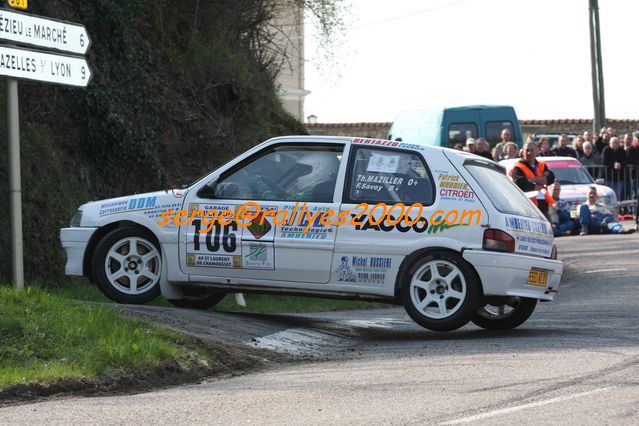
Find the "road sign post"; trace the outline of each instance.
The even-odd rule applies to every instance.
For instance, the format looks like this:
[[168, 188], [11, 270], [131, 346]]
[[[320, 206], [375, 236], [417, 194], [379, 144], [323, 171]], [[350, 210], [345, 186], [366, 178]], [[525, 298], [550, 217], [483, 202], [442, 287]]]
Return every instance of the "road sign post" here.
[[18, 289], [24, 289], [23, 250], [22, 220], [21, 185], [20, 160], [19, 117], [18, 82], [12, 78], [8, 78], [6, 82], [7, 100], [8, 151], [9, 167], [10, 223], [12, 259], [12, 279], [14, 286]]
[[[91, 80], [92, 73], [86, 60], [82, 57], [59, 53], [49, 53], [22, 47], [0, 45], [0, 75], [6, 76], [7, 96], [7, 113], [10, 209], [11, 246], [12, 254], [12, 277], [14, 288], [24, 289], [22, 215], [20, 157], [18, 79], [37, 81], [85, 88]], [[85, 29], [82, 25], [0, 9], [0, 40], [6, 40], [12, 43], [22, 44], [74, 54], [84, 55], [90, 46], [91, 41]], [[28, 5], [28, 0], [8, 0], [8, 6], [26, 9]]]

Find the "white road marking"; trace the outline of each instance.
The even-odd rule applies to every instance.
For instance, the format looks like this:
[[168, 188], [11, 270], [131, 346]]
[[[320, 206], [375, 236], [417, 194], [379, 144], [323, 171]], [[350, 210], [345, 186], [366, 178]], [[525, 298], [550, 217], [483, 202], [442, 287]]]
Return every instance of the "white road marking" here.
[[600, 388], [575, 394], [558, 397], [546, 400], [497, 410], [458, 419], [443, 423], [443, 425], [452, 425], [472, 422], [505, 414], [508, 414], [519, 411], [565, 401], [593, 394], [610, 390], [616, 387], [612, 386], [610, 387]]
[[589, 270], [582, 272], [585, 274], [589, 274], [603, 272], [609, 272], [626, 271], [629, 269], [625, 268], [610, 268], [608, 269], [601, 269]]

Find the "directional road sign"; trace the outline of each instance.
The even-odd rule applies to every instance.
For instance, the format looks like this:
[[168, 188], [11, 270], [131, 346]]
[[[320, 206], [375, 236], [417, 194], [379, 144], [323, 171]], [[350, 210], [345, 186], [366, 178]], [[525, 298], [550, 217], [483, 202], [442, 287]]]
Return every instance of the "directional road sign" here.
[[91, 41], [84, 26], [63, 21], [49, 19], [17, 12], [1, 9], [0, 14], [0, 39], [8, 40], [40, 47], [56, 49], [61, 51], [85, 55], [90, 45]]
[[5, 46], [0, 46], [0, 75], [8, 76], [16, 78], [83, 87], [87, 86], [92, 76], [91, 70], [84, 58], [70, 56], [58, 54], [51, 54], [28, 49]]

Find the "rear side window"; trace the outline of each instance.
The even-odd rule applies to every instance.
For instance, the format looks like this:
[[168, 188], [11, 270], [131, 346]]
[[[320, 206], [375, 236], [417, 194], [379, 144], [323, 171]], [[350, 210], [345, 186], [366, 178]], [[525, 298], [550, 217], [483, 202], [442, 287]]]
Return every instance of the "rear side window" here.
[[536, 207], [531, 203], [523, 192], [500, 170], [493, 165], [472, 162], [465, 164], [465, 167], [479, 184], [497, 210], [504, 213], [529, 217], [542, 220], [546, 220]]
[[453, 147], [457, 143], [464, 143], [469, 138], [477, 138], [477, 127], [475, 123], [469, 122], [467, 123], [450, 123], [448, 130], [448, 139], [449, 147]]
[[434, 200], [434, 185], [431, 173], [422, 157], [416, 153], [400, 150], [361, 148], [357, 148], [351, 154], [351, 160], [350, 169], [344, 202], [357, 203], [365, 202], [373, 204], [383, 202], [388, 204], [403, 203], [407, 205], [419, 202], [424, 205], [431, 205]]
[[515, 137], [516, 137], [513, 124], [511, 121], [487, 121], [485, 124], [485, 128], [486, 140], [493, 146], [497, 143], [501, 141], [501, 133], [503, 129], [509, 129], [511, 136], [511, 141], [515, 141]]

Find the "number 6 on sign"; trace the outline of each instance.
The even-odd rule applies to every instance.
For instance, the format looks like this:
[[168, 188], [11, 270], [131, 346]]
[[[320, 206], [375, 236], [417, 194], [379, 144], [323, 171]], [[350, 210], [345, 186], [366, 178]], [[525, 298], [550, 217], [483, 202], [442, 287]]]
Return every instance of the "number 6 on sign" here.
[[28, 0], [8, 0], [8, 5], [11, 7], [22, 9], [27, 9], [28, 7]]

